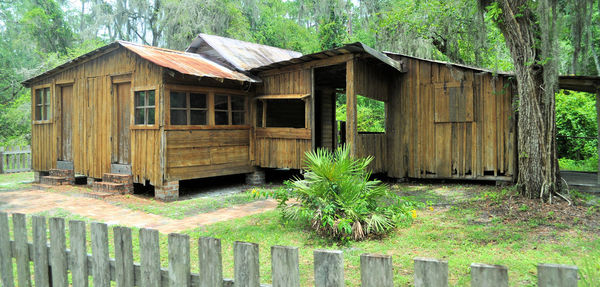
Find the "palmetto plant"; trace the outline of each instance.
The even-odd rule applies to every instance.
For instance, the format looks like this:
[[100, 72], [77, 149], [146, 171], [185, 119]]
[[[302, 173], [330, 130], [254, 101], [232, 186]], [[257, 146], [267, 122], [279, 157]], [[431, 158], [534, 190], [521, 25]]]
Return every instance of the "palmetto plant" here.
[[[368, 166], [373, 157], [358, 159], [350, 157], [349, 148], [343, 147], [333, 152], [326, 149], [320, 149], [306, 153], [305, 157], [306, 171], [303, 179], [297, 178], [288, 184], [286, 188], [276, 193], [276, 197], [279, 201], [284, 218], [309, 222], [311, 227], [319, 234], [335, 239], [346, 239], [361, 240], [372, 234], [377, 235], [386, 233], [404, 220], [410, 220], [409, 210], [413, 208], [413, 203], [404, 200], [391, 192], [388, 187], [377, 180], [370, 180], [370, 172]], [[289, 198], [296, 198], [296, 202], [291, 204], [287, 203]]]

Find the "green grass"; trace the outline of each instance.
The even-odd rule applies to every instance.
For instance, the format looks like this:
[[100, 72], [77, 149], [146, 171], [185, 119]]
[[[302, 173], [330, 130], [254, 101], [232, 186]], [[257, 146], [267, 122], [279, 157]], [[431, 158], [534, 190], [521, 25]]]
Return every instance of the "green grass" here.
[[256, 198], [249, 192], [240, 193], [215, 197], [204, 197], [165, 203], [153, 200], [149, 202], [131, 203], [116, 202], [117, 205], [131, 209], [175, 219], [183, 219], [183, 218], [199, 214], [214, 211], [223, 208], [227, 208], [236, 205], [248, 203], [260, 200], [260, 198]]
[[[600, 267], [597, 260], [600, 256], [600, 242], [597, 232], [564, 226], [547, 231], [539, 229], [535, 223], [505, 223], [501, 220], [492, 220], [486, 223], [479, 223], [480, 210], [461, 203], [449, 208], [432, 211], [427, 208], [418, 211], [418, 216], [412, 225], [401, 227], [384, 238], [358, 242], [351, 242], [343, 246], [314, 236], [307, 228], [296, 223], [282, 222], [278, 211], [272, 211], [185, 231], [190, 237], [192, 272], [198, 272], [197, 241], [200, 236], [218, 237], [222, 240], [224, 274], [226, 278], [233, 278], [233, 242], [239, 240], [260, 243], [261, 282], [271, 283], [270, 245], [299, 246], [301, 286], [311, 286], [313, 282], [313, 249], [339, 249], [344, 251], [346, 286], [360, 286], [360, 255], [367, 252], [393, 255], [395, 286], [405, 286], [413, 284], [413, 258], [426, 257], [449, 260], [449, 278], [451, 286], [470, 286], [470, 264], [475, 262], [506, 265], [509, 269], [510, 286], [536, 286], [536, 263], [554, 263], [580, 266], [581, 286], [591, 286], [600, 279]], [[167, 234], [160, 234], [161, 262], [163, 267], [168, 267]], [[59, 216], [68, 219], [89, 220], [59, 209], [41, 214], [47, 216]], [[453, 188], [432, 188], [426, 186], [409, 190], [421, 190], [425, 193], [450, 195]], [[478, 194], [475, 198], [489, 198], [493, 187], [485, 187], [473, 192], [472, 187], [460, 188]], [[134, 261], [139, 262], [139, 229], [133, 228]], [[109, 228], [110, 255], [114, 258], [113, 235], [112, 228]], [[428, 200], [433, 195], [414, 194]]]
[[5, 190], [10, 190], [24, 187], [31, 183], [34, 179], [33, 172], [23, 172], [19, 173], [0, 174], [0, 191]]
[[598, 171], [598, 157], [593, 157], [583, 160], [576, 160], [565, 158], [559, 158], [559, 165], [561, 170], [578, 171], [590, 172], [594, 172]]

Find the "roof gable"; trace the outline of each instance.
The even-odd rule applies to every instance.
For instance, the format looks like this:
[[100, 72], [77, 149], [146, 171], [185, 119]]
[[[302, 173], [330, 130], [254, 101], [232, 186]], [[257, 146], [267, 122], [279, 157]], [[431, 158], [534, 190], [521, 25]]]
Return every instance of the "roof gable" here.
[[199, 34], [185, 51], [188, 52], [203, 55], [220, 63], [236, 69], [239, 71], [248, 71], [255, 68], [264, 66], [302, 56], [301, 53], [293, 51], [270, 46], [253, 43], [219, 36], [204, 34]]
[[103, 53], [113, 51], [121, 47], [137, 55], [143, 59], [159, 66], [181, 73], [181, 74], [218, 79], [226, 79], [247, 82], [260, 82], [260, 80], [229, 68], [208, 59], [198, 54], [184, 52], [121, 41], [116, 41], [68, 61], [54, 68], [33, 77], [22, 82], [26, 86], [39, 79], [72, 67], [88, 59], [98, 55], [102, 56]]

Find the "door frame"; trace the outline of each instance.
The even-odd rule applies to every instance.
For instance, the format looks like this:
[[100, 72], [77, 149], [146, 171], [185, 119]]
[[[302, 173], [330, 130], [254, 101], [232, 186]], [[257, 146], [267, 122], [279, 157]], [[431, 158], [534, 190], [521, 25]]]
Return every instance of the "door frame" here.
[[[111, 99], [112, 103], [111, 116], [111, 132], [110, 136], [111, 142], [111, 157], [110, 161], [112, 165], [113, 164], [121, 165], [123, 164], [118, 162], [118, 153], [119, 149], [118, 136], [118, 130], [117, 126], [116, 126], [119, 108], [118, 109], [119, 103], [118, 96], [119, 98], [118, 89], [118, 85], [129, 83], [130, 87], [129, 92], [129, 96], [127, 101], [131, 106], [133, 91], [133, 84], [132, 73], [128, 73], [124, 74], [115, 75], [111, 76]], [[126, 123], [131, 131], [131, 122]], [[130, 154], [129, 157], [129, 161], [131, 161], [131, 147], [129, 150]], [[126, 110], [129, 114], [131, 109], [130, 108]], [[124, 165], [131, 165], [131, 162], [130, 162]], [[129, 145], [131, 145], [131, 135], [130, 140]], [[130, 121], [131, 119], [131, 114], [130, 116]]]
[[[57, 145], [57, 161], [67, 161], [63, 156], [63, 116], [64, 112], [63, 107], [64, 102], [63, 99], [63, 88], [71, 86], [71, 115], [73, 114], [73, 108], [74, 102], [73, 102], [75, 87], [74, 81], [70, 81], [68, 82], [63, 82], [55, 84], [55, 91], [56, 97], [55, 101], [56, 105], [56, 111], [57, 117], [55, 118], [59, 124], [56, 125]], [[73, 162], [73, 150], [71, 147], [71, 159], [67, 162]], [[73, 139], [72, 129], [71, 132], [71, 143]], [[71, 116], [71, 122], [73, 120]]]

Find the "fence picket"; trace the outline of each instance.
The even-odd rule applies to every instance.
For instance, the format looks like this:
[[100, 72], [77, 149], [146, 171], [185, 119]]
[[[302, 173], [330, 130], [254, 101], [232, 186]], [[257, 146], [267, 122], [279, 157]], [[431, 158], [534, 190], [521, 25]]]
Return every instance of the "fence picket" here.
[[278, 246], [271, 246], [272, 277], [273, 287], [300, 287], [299, 262], [298, 247]]
[[27, 171], [31, 170], [31, 150], [30, 146], [18, 146], [14, 147], [0, 147], [0, 173], [7, 173]]
[[554, 264], [538, 264], [537, 268], [538, 272], [538, 287], [576, 287], [578, 284], [578, 268], [575, 266], [564, 265]]
[[[223, 279], [221, 244], [219, 239], [204, 237], [198, 240], [200, 274], [192, 274], [190, 268], [190, 244], [188, 235], [168, 234], [168, 250], [169, 268], [160, 268], [160, 247], [158, 230], [141, 229], [139, 235], [141, 263], [133, 263], [132, 230], [126, 227], [114, 227], [115, 260], [109, 257], [107, 224], [91, 223], [91, 244], [92, 254], [88, 255], [86, 249], [86, 224], [81, 221], [69, 221], [70, 250], [66, 248], [65, 220], [61, 218], [50, 218], [48, 224], [45, 217], [33, 216], [31, 220], [32, 243], [28, 242], [26, 215], [22, 214], [12, 214], [14, 241], [10, 241], [10, 231], [8, 214], [0, 211], [0, 277], [2, 286], [13, 287], [17, 281], [19, 286], [31, 286], [32, 282], [29, 266], [33, 261], [35, 286], [68, 286], [68, 269], [72, 272], [72, 285], [76, 287], [88, 287], [88, 273], [93, 277], [94, 286], [112, 286], [114, 280], [116, 286], [181, 286], [250, 287], [269, 286], [260, 284], [259, 245], [254, 243], [235, 242], [233, 246], [234, 255], [234, 279]], [[271, 246], [272, 286], [300, 287], [299, 260], [299, 251], [297, 247]], [[345, 287], [343, 253], [338, 250], [314, 250], [314, 287]], [[391, 256], [372, 254], [362, 254], [360, 258], [361, 287], [384, 287], [393, 286], [393, 268]], [[448, 261], [423, 258], [414, 258], [414, 286], [448, 286]], [[544, 287], [563, 286], [578, 286], [578, 270], [576, 266], [552, 264], [538, 264], [538, 286]], [[473, 263], [471, 267], [471, 286], [501, 287], [508, 286], [508, 269], [504, 266]], [[13, 277], [13, 263], [12, 258], [16, 258], [17, 278]], [[51, 239], [48, 246], [48, 233]]]
[[508, 287], [508, 270], [505, 266], [497, 265], [492, 265], [477, 263], [471, 263], [471, 287]]
[[93, 286], [98, 287], [110, 286], [110, 267], [108, 245], [108, 232], [107, 225], [102, 223], [94, 223], [91, 224], [91, 236], [92, 258], [92, 266]]
[[17, 275], [19, 286], [31, 286], [29, 255], [28, 240], [26, 222], [26, 214], [14, 213], [12, 219], [13, 217], [13, 229], [15, 244], [15, 255], [17, 266]]
[[132, 234], [130, 228], [117, 226], [113, 228], [115, 252], [115, 273], [117, 286], [122, 287], [134, 287], [134, 267], [132, 245]]
[[50, 261], [52, 268], [52, 286], [68, 286], [68, 278], [66, 248], [65, 223], [63, 218], [49, 218], [50, 234]]
[[9, 287], [14, 287], [13, 266], [12, 257], [14, 257], [10, 246], [10, 238], [9, 227], [8, 214], [0, 211], [0, 277], [2, 281], [2, 286]]
[[415, 287], [423, 287], [427, 286], [434, 287], [448, 287], [448, 262], [434, 259], [424, 258], [414, 258], [414, 281]]
[[69, 265], [71, 270], [72, 278], [72, 283], [74, 287], [87, 287], [89, 283], [88, 274], [88, 263], [86, 245], [86, 229], [85, 222], [81, 221], [69, 221], [70, 247]]
[[156, 287], [160, 287], [161, 283], [160, 257], [159, 248], [159, 235], [157, 230], [142, 228], [144, 229], [140, 229], [139, 237], [140, 249], [141, 277], [140, 286]]
[[33, 241], [34, 275], [34, 279], [37, 286], [49, 286], [49, 264], [47, 240], [47, 233], [46, 218], [42, 216], [33, 216], [31, 220], [33, 229]]
[[258, 244], [245, 242], [236, 241], [234, 244], [234, 281], [236, 287], [260, 287], [259, 258], [259, 248]]
[[187, 287], [185, 286], [190, 286], [190, 249], [189, 236], [185, 235], [172, 233], [168, 237], [168, 249], [169, 265], [168, 269], [169, 273], [169, 286], [175, 287], [180, 286]]
[[361, 281], [361, 287], [393, 287], [393, 280], [392, 257], [387, 255], [371, 254], [362, 254], [360, 257]]
[[315, 287], [345, 287], [344, 272], [344, 267], [343, 252], [338, 250], [316, 250], [313, 252]]
[[223, 287], [222, 257], [221, 252], [221, 243], [220, 239], [208, 237], [201, 237], [198, 241], [199, 276], [200, 282], [199, 287]]

